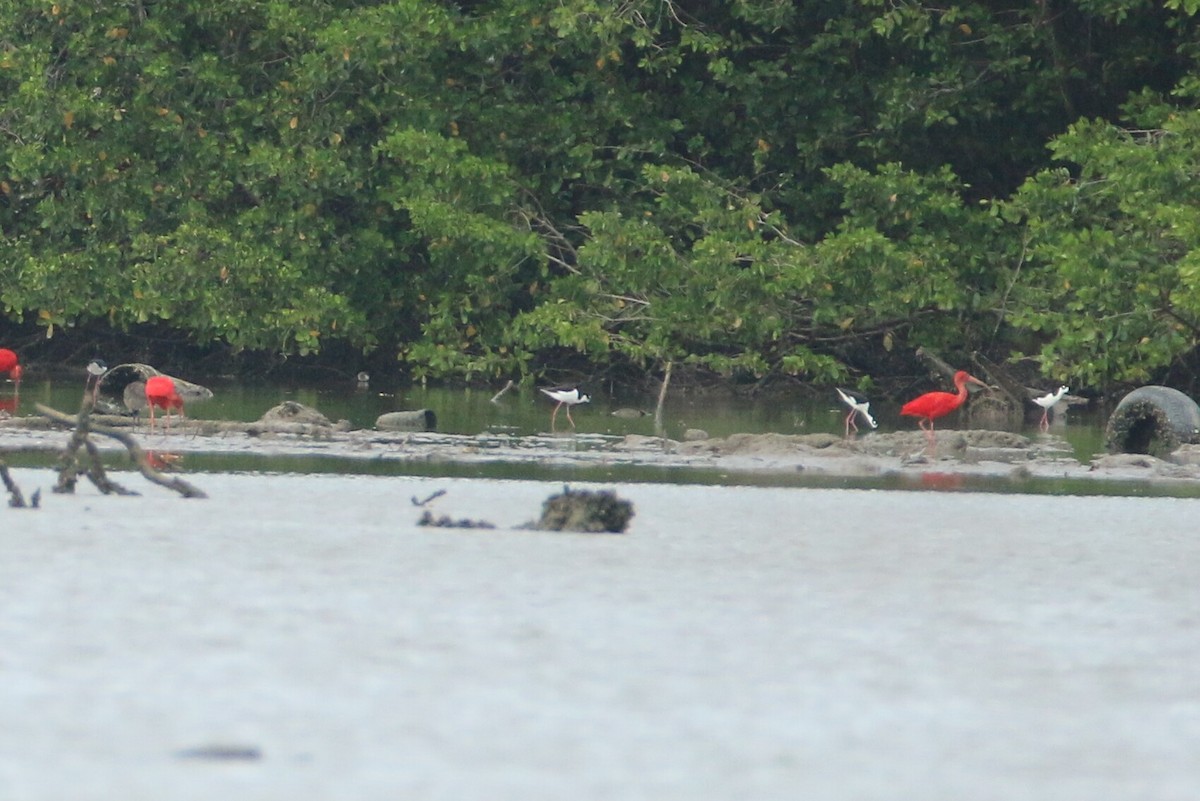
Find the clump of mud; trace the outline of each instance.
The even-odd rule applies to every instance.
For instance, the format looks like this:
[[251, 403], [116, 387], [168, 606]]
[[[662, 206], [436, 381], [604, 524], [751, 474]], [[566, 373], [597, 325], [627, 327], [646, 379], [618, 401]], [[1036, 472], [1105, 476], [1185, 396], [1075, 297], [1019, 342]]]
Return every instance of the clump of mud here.
[[573, 491], [566, 486], [563, 493], [551, 497], [544, 502], [541, 519], [529, 527], [537, 530], [568, 531], [591, 533], [624, 533], [634, 513], [632, 503], [621, 499], [612, 491]]
[[492, 529], [496, 528], [495, 524], [485, 520], [473, 520], [465, 518], [457, 520], [452, 519], [448, 514], [435, 518], [431, 511], [425, 510], [417, 522], [417, 526], [428, 527], [470, 529]]

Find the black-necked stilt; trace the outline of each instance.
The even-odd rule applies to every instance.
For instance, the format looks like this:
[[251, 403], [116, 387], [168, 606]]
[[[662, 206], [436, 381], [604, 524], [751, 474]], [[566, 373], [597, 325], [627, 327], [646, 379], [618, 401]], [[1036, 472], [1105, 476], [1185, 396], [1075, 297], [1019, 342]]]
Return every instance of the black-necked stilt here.
[[1048, 416], [1050, 412], [1062, 399], [1069, 391], [1068, 386], [1060, 386], [1057, 391], [1048, 393], [1032, 399], [1034, 403], [1043, 408], [1043, 414], [1040, 423], [1040, 429], [1045, 432], [1049, 426], [1049, 420]]
[[861, 415], [873, 430], [878, 427], [878, 423], [869, 412], [870, 401], [863, 395], [854, 391], [835, 388], [842, 402], [848, 406], [850, 410], [845, 420], [845, 436], [849, 438], [851, 428], [857, 433], [858, 429], [855, 418]]
[[0, 373], [7, 373], [10, 380], [16, 384], [20, 383], [23, 370], [19, 362], [17, 354], [13, 351], [8, 349], [0, 348]]
[[94, 403], [98, 392], [98, 387], [100, 379], [107, 371], [107, 364], [102, 360], [94, 357], [88, 364], [86, 368], [87, 376], [85, 380], [85, 393], [91, 388]]
[[970, 383], [987, 388], [987, 384], [964, 371], [960, 370], [954, 375], [954, 383], [958, 391], [954, 393], [939, 391], [925, 393], [903, 405], [899, 414], [919, 418], [919, 426], [926, 436], [931, 448], [936, 447], [936, 436], [934, 432], [934, 420], [949, 414], [965, 402], [969, 394], [966, 384]]
[[156, 407], [164, 409], [166, 416], [166, 427], [168, 431], [170, 427], [171, 409], [178, 409], [181, 418], [185, 417], [183, 400], [177, 392], [174, 382], [170, 377], [160, 375], [149, 378], [145, 384], [145, 394], [146, 402], [150, 412], [150, 427], [153, 432], [155, 418], [154, 411]]
[[567, 405], [567, 417], [573, 429], [575, 425], [570, 413], [570, 406], [590, 402], [590, 396], [582, 393], [578, 387], [557, 387], [555, 388], [540, 388], [541, 391], [557, 403], [552, 415], [551, 430], [554, 431], [557, 412], [563, 405]]

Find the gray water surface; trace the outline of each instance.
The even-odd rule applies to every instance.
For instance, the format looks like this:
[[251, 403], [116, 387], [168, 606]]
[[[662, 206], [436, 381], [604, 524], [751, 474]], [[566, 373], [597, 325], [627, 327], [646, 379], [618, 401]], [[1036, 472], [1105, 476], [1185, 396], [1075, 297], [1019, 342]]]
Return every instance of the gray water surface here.
[[[42, 510], [0, 510], [0, 798], [13, 801], [391, 799], [602, 800], [829, 799], [1192, 801], [1200, 779], [1200, 593], [1194, 499], [1098, 498], [640, 484], [604, 484], [635, 504], [635, 520], [625, 535], [571, 535], [516, 530], [556, 487], [543, 482], [356, 476], [230, 476], [190, 476], [211, 498], [189, 501], [141, 483], [141, 498], [100, 497], [83, 484], [77, 497], [44, 494]], [[441, 489], [434, 512], [497, 523], [492, 531], [419, 528], [411, 501]], [[15, 470], [27, 494], [51, 478], [45, 471]]]

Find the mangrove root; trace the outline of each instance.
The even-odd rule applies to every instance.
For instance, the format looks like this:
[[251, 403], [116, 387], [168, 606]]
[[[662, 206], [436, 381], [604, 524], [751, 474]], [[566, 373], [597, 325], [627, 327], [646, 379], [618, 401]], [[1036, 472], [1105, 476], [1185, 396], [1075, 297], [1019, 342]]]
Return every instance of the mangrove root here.
[[7, 464], [0, 459], [0, 478], [10, 495], [9, 506], [13, 508], [38, 508], [40, 504], [40, 490], [35, 490], [28, 505], [19, 487], [11, 476]]
[[[175, 491], [187, 498], [206, 498], [205, 493], [179, 477], [167, 477], [152, 466], [146, 452], [140, 446], [128, 433], [92, 422], [90, 418], [91, 400], [86, 398], [78, 416], [74, 418], [59, 411], [39, 403], [34, 406], [41, 415], [58, 424], [73, 427], [72, 437], [59, 462], [60, 470], [59, 481], [53, 491], [65, 493], [73, 492], [79, 473], [85, 473], [103, 494], [137, 494], [121, 487], [107, 478], [102, 465], [98, 448], [89, 439], [89, 434], [94, 433], [114, 439], [124, 445], [143, 476], [151, 482]], [[87, 450], [91, 465], [85, 468], [80, 464], [78, 454], [80, 448]]]

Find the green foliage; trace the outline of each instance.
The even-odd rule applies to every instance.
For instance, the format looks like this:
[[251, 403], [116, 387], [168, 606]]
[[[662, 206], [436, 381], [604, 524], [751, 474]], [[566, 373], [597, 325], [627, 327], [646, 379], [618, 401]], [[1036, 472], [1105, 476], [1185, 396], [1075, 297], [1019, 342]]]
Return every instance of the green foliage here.
[[684, 363], [736, 376], [796, 375], [822, 382], [851, 378], [919, 345], [1000, 353], [1038, 349], [1046, 372], [1091, 384], [1147, 380], [1191, 356], [1200, 313], [1194, 208], [1197, 3], [1098, 0], [1022, 5], [742, 0], [721, 4], [506, 0], [486, 3], [186, 1], [170, 3], [10, 0], [0, 12], [0, 303], [8, 317], [39, 320], [49, 333], [83, 322], [168, 325], [198, 341], [303, 355], [335, 342], [394, 353], [415, 376], [528, 374], [562, 361], [600, 371], [613, 364]]
[[1179, 112], [1159, 105], [1146, 109], [1146, 122], [1159, 127], [1131, 130], [1096, 121], [1081, 121], [1053, 143], [1056, 157], [1077, 167], [1044, 172], [1026, 184], [1004, 212], [1029, 230], [1030, 277], [1021, 292], [1022, 309], [1013, 321], [1047, 336], [1039, 357], [1049, 374], [1101, 386], [1114, 382], [1144, 383], [1195, 348], [1200, 334], [1200, 193], [1192, 178], [1200, 168], [1200, 111]]

